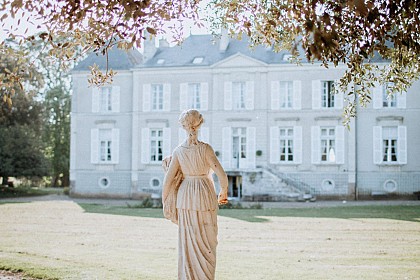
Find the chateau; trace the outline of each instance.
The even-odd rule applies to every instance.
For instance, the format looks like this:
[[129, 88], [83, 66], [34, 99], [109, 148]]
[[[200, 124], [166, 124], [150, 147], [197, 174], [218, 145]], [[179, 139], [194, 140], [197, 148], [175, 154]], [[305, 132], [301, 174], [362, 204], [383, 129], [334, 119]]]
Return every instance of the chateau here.
[[[308, 63], [304, 58], [300, 66], [289, 62], [290, 54], [284, 51], [277, 53], [268, 48], [260, 47], [251, 50], [246, 41], [239, 41], [223, 36], [218, 40], [209, 35], [192, 35], [180, 46], [171, 47], [162, 39], [157, 47], [153, 42], [145, 42], [144, 53], [114, 49], [109, 54], [109, 67], [117, 72], [113, 84], [100, 88], [88, 87], [89, 66], [95, 63], [101, 68], [105, 69], [105, 59], [92, 54], [76, 66], [72, 72], [73, 86], [71, 125], [71, 158], [70, 169], [71, 191], [72, 195], [134, 198], [146, 196], [160, 197], [163, 180], [161, 161], [187, 137], [178, 124], [178, 115], [186, 108], [196, 108], [203, 114], [205, 121], [198, 138], [212, 145], [229, 178], [229, 195], [232, 199], [254, 201], [309, 200], [318, 197], [337, 199], [372, 198], [376, 196], [411, 196], [420, 189], [420, 82], [416, 81], [407, 93], [396, 94], [393, 98], [387, 98], [385, 86], [372, 87], [372, 102], [365, 108], [357, 107], [357, 118], [353, 119], [349, 130], [342, 125], [342, 115], [345, 104], [343, 93], [333, 94], [334, 84], [345, 72], [345, 65], [327, 69], [317, 63]], [[377, 64], [387, 63], [378, 59]]]

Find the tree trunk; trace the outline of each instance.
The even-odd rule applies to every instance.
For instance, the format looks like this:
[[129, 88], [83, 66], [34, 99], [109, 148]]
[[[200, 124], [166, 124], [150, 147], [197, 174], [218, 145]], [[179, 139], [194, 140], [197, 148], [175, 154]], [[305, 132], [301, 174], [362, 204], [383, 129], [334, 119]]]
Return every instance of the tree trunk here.
[[7, 186], [8, 184], [8, 176], [4, 175], [2, 177], [2, 185], [3, 185]]

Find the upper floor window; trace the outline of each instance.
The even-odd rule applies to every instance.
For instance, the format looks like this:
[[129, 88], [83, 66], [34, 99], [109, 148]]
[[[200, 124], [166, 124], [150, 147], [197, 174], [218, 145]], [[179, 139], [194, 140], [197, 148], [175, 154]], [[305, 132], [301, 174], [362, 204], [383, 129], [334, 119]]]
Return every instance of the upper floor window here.
[[332, 81], [322, 81], [321, 103], [321, 107], [324, 108], [331, 108], [335, 107], [335, 99], [334, 86], [334, 82]]
[[92, 112], [99, 112], [104, 113], [115, 112], [119, 112], [120, 98], [120, 86], [109, 86], [107, 87], [102, 87], [100, 88], [96, 87], [92, 88]]
[[397, 108], [406, 108], [406, 92], [395, 92], [390, 95], [390, 90], [393, 86], [393, 83], [388, 82], [380, 85], [378, 83], [373, 89], [372, 94], [373, 108], [375, 109], [388, 108], [386, 109]]
[[293, 82], [291, 81], [281, 81], [279, 85], [280, 87], [280, 108], [292, 108], [293, 106]]
[[155, 111], [159, 111], [163, 110], [164, 103], [163, 88], [163, 84], [153, 84], [151, 85], [152, 103], [152, 110]]
[[195, 57], [193, 60], [193, 64], [201, 64], [203, 62], [204, 58], [205, 57]]
[[245, 109], [246, 87], [244, 82], [235, 82], [233, 83], [232, 84], [232, 93], [233, 109], [236, 110], [241, 110]]
[[201, 90], [200, 83], [190, 83], [192, 84], [188, 84], [188, 108], [195, 109], [201, 109], [201, 96], [200, 92]]
[[332, 109], [342, 109], [344, 100], [343, 96], [343, 92], [341, 92], [339, 88], [337, 88], [338, 81], [330, 80], [312, 80], [312, 109], [321, 109], [325, 108]]

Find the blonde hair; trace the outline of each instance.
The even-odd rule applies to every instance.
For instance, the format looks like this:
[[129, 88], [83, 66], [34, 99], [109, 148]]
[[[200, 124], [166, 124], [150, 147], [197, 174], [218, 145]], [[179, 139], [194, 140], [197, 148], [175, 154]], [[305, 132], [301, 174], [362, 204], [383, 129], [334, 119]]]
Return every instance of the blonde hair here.
[[197, 135], [200, 127], [204, 121], [203, 117], [199, 111], [194, 109], [190, 109], [185, 111], [184, 111], [180, 114], [179, 121], [180, 125], [188, 132], [188, 138], [187, 140], [189, 144], [197, 145], [198, 143]]

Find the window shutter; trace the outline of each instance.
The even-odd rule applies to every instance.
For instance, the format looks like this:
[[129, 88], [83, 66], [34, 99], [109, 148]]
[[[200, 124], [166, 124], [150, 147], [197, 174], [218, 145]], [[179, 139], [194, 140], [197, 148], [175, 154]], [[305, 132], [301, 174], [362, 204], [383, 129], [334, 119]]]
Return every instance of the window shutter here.
[[293, 109], [298, 110], [302, 109], [301, 108], [301, 81], [296, 80], [294, 81], [293, 82]]
[[252, 81], [247, 81], [246, 84], [246, 93], [245, 108], [248, 110], [253, 110], [254, 108], [254, 82]]
[[224, 109], [227, 110], [232, 110], [232, 82], [225, 82], [224, 85]]
[[375, 109], [379, 109], [383, 107], [383, 86], [376, 83], [375, 82], [375, 86], [373, 89], [373, 108]]
[[163, 128], [163, 156], [164, 158], [171, 155], [172, 154], [171, 147], [171, 128]]
[[99, 162], [99, 130], [97, 129], [91, 129], [91, 163], [95, 163], [94, 164]]
[[119, 163], [119, 141], [119, 129], [114, 129], [116, 128], [112, 129], [112, 138], [111, 155], [112, 163], [117, 164]]
[[143, 112], [149, 112], [151, 109], [151, 85], [149, 84], [144, 84], [143, 87]]
[[279, 110], [280, 108], [280, 98], [279, 85], [279, 81], [272, 81], [271, 84], [271, 109], [274, 110]]
[[209, 143], [209, 128], [207, 127], [201, 127], [199, 133], [200, 133], [199, 137], [199, 141], [200, 140], [204, 142]]
[[182, 144], [183, 142], [187, 137], [187, 132], [185, 131], [186, 130], [180, 127], [178, 130], [178, 136], [179, 144]]
[[398, 126], [398, 136], [397, 143], [398, 147], [397, 149], [398, 153], [397, 155], [397, 159], [400, 164], [407, 164], [407, 131], [406, 126]]
[[246, 146], [247, 152], [247, 168], [255, 168], [256, 162], [256, 128], [254, 127], [248, 127], [246, 131], [247, 147]]
[[208, 105], [209, 93], [208, 95], [209, 88], [208, 83], [201, 83], [200, 86], [200, 91], [201, 89], [200, 96], [200, 100], [201, 104], [200, 105], [200, 109], [203, 111], [207, 111], [208, 109]]
[[378, 164], [382, 163], [382, 154], [383, 156], [382, 147], [382, 127], [380, 126], [374, 126], [373, 129], [373, 162], [374, 164]]
[[99, 112], [99, 97], [100, 91], [101, 89], [95, 86], [93, 86], [92, 91], [92, 112], [96, 112], [95, 113]]
[[320, 162], [320, 127], [318, 126], [312, 126], [311, 129], [311, 155], [312, 163], [315, 164], [319, 164]]
[[[344, 94], [344, 93], [337, 88], [338, 91], [337, 92], [334, 97], [334, 108], [338, 109], [342, 109], [343, 108]], [[337, 86], [338, 88], [339, 80], [335, 80], [334, 82], [335, 86]]]
[[169, 84], [163, 84], [163, 110], [166, 111], [170, 111], [171, 103], [171, 85]]
[[231, 167], [232, 149], [232, 132], [231, 127], [223, 127], [222, 132], [222, 138], [223, 136], [222, 143], [222, 163], [224, 168], [229, 168]]
[[187, 103], [188, 97], [188, 84], [186, 83], [181, 83], [180, 86], [180, 111], [184, 111], [184, 110], [188, 109]]
[[313, 80], [312, 83], [312, 109], [320, 109], [321, 107], [321, 81], [319, 80]]
[[405, 109], [406, 107], [406, 92], [402, 92], [400, 93], [395, 93], [397, 96], [397, 108]]
[[335, 127], [336, 143], [336, 149], [335, 153], [336, 157], [336, 163], [339, 164], [344, 164], [345, 158], [345, 131], [343, 126], [341, 125], [339, 125]]
[[112, 112], [120, 112], [120, 87], [118, 86], [112, 86], [111, 96], [112, 108]]
[[294, 126], [293, 129], [293, 148], [294, 158], [293, 162], [297, 164], [301, 164], [302, 162], [302, 127], [300, 126]]
[[279, 132], [279, 128], [275, 126], [271, 126], [273, 127], [270, 127], [270, 163], [273, 164], [278, 164], [280, 161], [280, 149]]
[[144, 164], [146, 164], [150, 162], [150, 129], [148, 128], [142, 128], [141, 132], [142, 134], [142, 145], [141, 158], [141, 162]]

